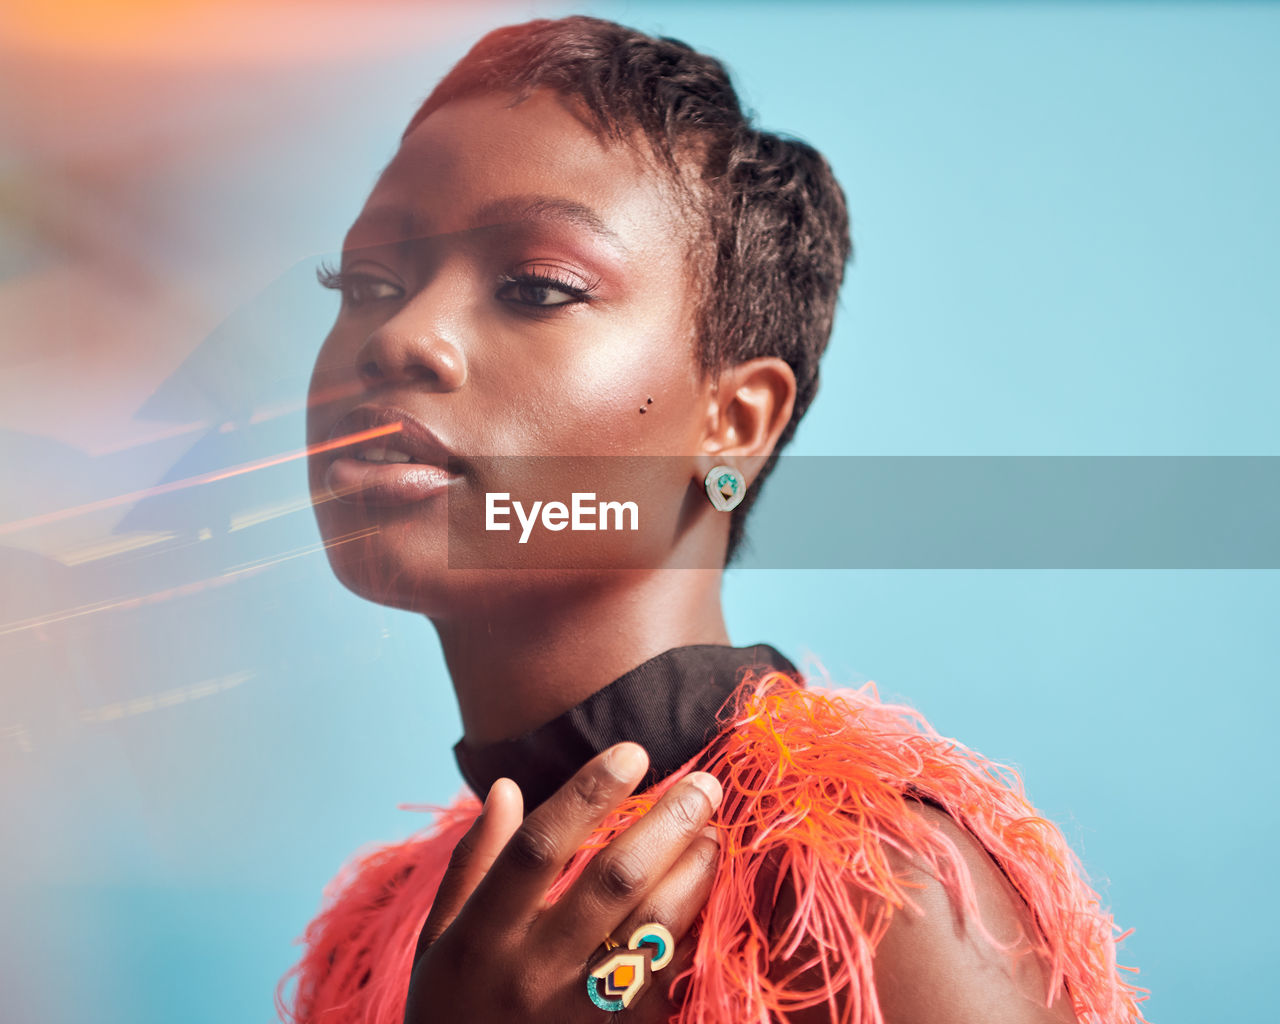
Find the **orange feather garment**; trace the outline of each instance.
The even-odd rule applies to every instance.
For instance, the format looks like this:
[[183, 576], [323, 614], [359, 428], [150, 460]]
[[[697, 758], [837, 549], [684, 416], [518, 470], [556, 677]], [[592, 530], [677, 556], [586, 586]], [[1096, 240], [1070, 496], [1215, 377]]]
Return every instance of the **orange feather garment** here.
[[[936, 803], [979, 840], [1028, 904], [1039, 932], [1038, 947], [1051, 975], [1045, 1001], [1065, 983], [1081, 1024], [1141, 1023], [1143, 991], [1122, 977], [1115, 956], [1119, 936], [1059, 830], [1029, 805], [1016, 774], [936, 734], [917, 711], [880, 702], [871, 683], [858, 690], [800, 687], [782, 671], [747, 676], [721, 711], [722, 734], [681, 769], [618, 806], [570, 861], [547, 895], [553, 903], [578, 877], [591, 857], [691, 770], [708, 770], [719, 778], [726, 794], [712, 821], [720, 832], [720, 861], [711, 895], [694, 927], [698, 948], [676, 1024], [771, 1024], [780, 1012], [827, 1003], [843, 991], [841, 1024], [884, 1024], [874, 987], [873, 956], [892, 914], [911, 904], [911, 892], [891, 868], [890, 848], [914, 854], [928, 865], [956, 903], [976, 921], [976, 901], [967, 870], [953, 843], [913, 809], [915, 798]], [[481, 802], [468, 791], [448, 807], [411, 807], [437, 812], [433, 825], [408, 839], [356, 855], [325, 889], [322, 909], [303, 934], [304, 955], [280, 982], [276, 998], [281, 1020], [294, 1024], [402, 1024], [415, 944], [454, 846], [479, 814]], [[788, 875], [795, 890], [796, 911], [775, 942], [759, 910], [762, 872], [768, 862]], [[804, 943], [825, 980], [803, 989], [795, 971], [784, 980], [768, 977], [776, 959], [790, 959]], [[851, 888], [873, 897], [855, 901]]]

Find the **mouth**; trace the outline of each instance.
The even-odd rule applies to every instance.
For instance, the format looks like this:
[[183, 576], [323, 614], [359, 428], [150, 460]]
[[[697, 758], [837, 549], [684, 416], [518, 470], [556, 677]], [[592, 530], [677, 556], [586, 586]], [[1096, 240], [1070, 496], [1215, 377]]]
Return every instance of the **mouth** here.
[[368, 463], [377, 464], [424, 464], [420, 461], [405, 452], [391, 447], [378, 447], [374, 445], [356, 449], [347, 457]]
[[329, 442], [335, 446], [323, 479], [334, 498], [345, 503], [384, 506], [402, 505], [422, 501], [442, 493], [458, 475], [449, 471], [449, 460], [457, 461], [448, 448], [424, 423], [406, 409], [390, 406], [361, 406], [342, 416], [330, 431]]

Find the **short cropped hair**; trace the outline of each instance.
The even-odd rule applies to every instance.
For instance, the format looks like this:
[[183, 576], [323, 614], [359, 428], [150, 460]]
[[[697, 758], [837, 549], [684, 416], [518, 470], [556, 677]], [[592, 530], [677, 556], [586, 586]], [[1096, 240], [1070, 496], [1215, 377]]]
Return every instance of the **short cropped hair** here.
[[[845, 198], [825, 158], [806, 142], [753, 128], [721, 62], [675, 39], [650, 36], [607, 20], [573, 15], [500, 28], [485, 35], [443, 78], [411, 119], [402, 140], [426, 117], [454, 99], [495, 92], [513, 92], [517, 103], [541, 86], [580, 101], [593, 128], [603, 136], [622, 141], [638, 128], [699, 215], [709, 274], [697, 301], [694, 327], [701, 369], [707, 374], [760, 356], [777, 356], [789, 363], [798, 384], [793, 412], [767, 462], [731, 519], [726, 561], [732, 561], [743, 538], [745, 518], [782, 449], [790, 440], [818, 389], [819, 363], [830, 337], [838, 294], [852, 249]], [[692, 192], [682, 180], [681, 161], [699, 173]]]

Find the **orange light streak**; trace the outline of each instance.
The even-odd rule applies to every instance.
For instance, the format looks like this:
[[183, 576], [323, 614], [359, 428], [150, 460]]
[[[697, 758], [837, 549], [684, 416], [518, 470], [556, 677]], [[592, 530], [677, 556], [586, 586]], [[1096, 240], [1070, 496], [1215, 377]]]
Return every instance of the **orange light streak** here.
[[34, 527], [191, 487], [211, 483], [282, 464], [311, 455], [343, 447], [380, 436], [400, 432], [402, 423], [396, 423], [385, 426], [372, 428], [290, 452], [246, 463], [226, 469], [203, 474], [129, 493], [0, 525], [0, 535]]

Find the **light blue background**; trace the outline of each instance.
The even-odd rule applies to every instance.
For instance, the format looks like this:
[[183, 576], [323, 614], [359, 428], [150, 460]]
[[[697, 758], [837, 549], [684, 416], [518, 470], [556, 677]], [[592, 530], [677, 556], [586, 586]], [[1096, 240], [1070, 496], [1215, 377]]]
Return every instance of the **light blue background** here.
[[[848, 195], [856, 252], [818, 398], [790, 451], [826, 455], [1280, 454], [1275, 392], [1280, 373], [1276, 240], [1280, 235], [1280, 8], [1229, 4], [630, 4], [575, 7], [687, 41], [726, 59], [763, 125], [805, 137], [828, 155]], [[100, 632], [56, 634], [86, 703], [102, 705], [243, 668], [254, 676], [211, 697], [95, 725], [75, 721], [75, 690], [23, 647], [24, 686], [69, 694], [49, 706], [47, 743], [6, 757], [10, 879], [3, 954], [19, 1020], [211, 1024], [272, 1020], [272, 986], [298, 955], [291, 943], [316, 910], [322, 886], [359, 846], [404, 837], [427, 820], [397, 803], [449, 803], [461, 785], [450, 752], [461, 726], [430, 625], [346, 594], [314, 552], [279, 563], [252, 583], [211, 590], [141, 626], [122, 613]], [[730, 572], [724, 592], [734, 642], [770, 641], [799, 660], [813, 654], [839, 684], [876, 680], [883, 696], [918, 706], [940, 731], [1021, 770], [1033, 801], [1062, 826], [1121, 927], [1134, 929], [1119, 953], [1153, 992], [1146, 1014], [1160, 1023], [1269, 1019], [1276, 944], [1274, 745], [1280, 580], [1275, 572]], [[323, 110], [328, 132], [306, 131], [236, 157], [275, 204], [266, 223], [228, 196], [209, 195], [208, 237], [248, 246], [257, 233], [287, 239], [303, 271], [262, 275], [259, 298], [225, 305], [228, 324], [259, 303], [290, 314], [283, 366], [314, 351], [333, 313], [333, 298], [303, 281], [311, 254], [335, 248], [417, 102], [484, 28], [571, 8], [540, 3], [483, 10], [410, 54], [299, 71], [294, 111]], [[306, 512], [276, 519], [262, 547], [279, 555], [318, 541]], [[303, 482], [297, 462], [263, 475], [262, 488], [297, 494]], [[302, 443], [291, 418], [258, 454]], [[282, 374], [279, 392], [298, 397], [302, 379]], [[261, 385], [260, 367], [244, 364], [245, 387]], [[394, 31], [395, 9], [368, 7]]]

